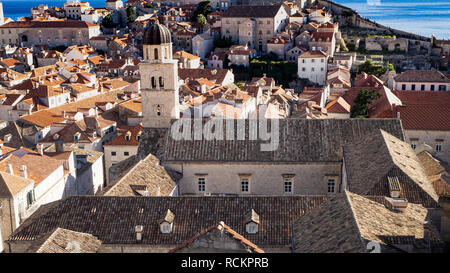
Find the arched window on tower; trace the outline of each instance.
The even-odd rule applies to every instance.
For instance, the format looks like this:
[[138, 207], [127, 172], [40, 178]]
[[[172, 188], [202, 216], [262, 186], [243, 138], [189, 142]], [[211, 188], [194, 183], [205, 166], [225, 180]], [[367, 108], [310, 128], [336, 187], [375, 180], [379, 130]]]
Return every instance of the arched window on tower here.
[[153, 78], [152, 76], [151, 81], [152, 88], [156, 88], [156, 80], [154, 76]]
[[161, 115], [161, 106], [159, 105], [157, 105], [156, 109], [158, 117], [159, 116]]
[[159, 79], [159, 85], [160, 87], [164, 87], [164, 82], [163, 77], [160, 76]]
[[154, 50], [154, 58], [155, 60], [159, 59], [158, 54], [158, 50], [156, 47]]

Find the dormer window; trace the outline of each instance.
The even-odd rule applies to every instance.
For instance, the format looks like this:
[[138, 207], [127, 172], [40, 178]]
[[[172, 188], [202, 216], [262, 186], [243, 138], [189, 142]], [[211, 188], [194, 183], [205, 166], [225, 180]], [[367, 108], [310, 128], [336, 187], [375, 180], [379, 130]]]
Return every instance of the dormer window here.
[[12, 134], [8, 134], [4, 136], [4, 142], [6, 143], [10, 142], [12, 138]]
[[260, 222], [260, 218], [258, 214], [253, 208], [252, 210], [248, 212], [245, 216], [245, 229], [246, 233], [250, 234], [254, 234], [258, 233], [259, 229]]
[[140, 141], [142, 132], [139, 132], [136, 137], [137, 141], [139, 142]]
[[161, 233], [166, 233], [164, 234], [172, 233], [173, 229], [173, 223], [175, 215], [174, 214], [169, 208], [163, 215], [161, 219], [159, 220], [160, 230]]
[[130, 141], [131, 139], [131, 132], [128, 131], [125, 136], [126, 141]]
[[75, 134], [74, 137], [74, 141], [78, 141], [80, 137], [80, 133], [79, 132]]

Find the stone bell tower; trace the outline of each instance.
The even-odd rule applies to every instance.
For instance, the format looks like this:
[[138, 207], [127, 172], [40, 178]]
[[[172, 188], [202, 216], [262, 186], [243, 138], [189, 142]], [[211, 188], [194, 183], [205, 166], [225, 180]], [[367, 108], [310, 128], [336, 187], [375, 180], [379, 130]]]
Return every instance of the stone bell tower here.
[[178, 60], [173, 60], [172, 55], [172, 44], [170, 31], [164, 26], [157, 22], [145, 30], [143, 38], [143, 52], [144, 60], [139, 65], [141, 80], [142, 110], [143, 114], [143, 119], [142, 123], [144, 128], [169, 128], [172, 119], [178, 119], [180, 116], [179, 108], [178, 65]]

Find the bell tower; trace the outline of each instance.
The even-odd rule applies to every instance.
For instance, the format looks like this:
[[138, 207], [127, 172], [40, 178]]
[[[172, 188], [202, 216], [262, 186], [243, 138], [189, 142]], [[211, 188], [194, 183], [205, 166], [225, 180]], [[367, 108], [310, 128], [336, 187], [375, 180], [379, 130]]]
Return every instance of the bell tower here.
[[178, 77], [178, 60], [173, 60], [172, 55], [172, 44], [170, 31], [164, 26], [157, 22], [145, 30], [143, 40], [143, 53], [144, 59], [139, 65], [141, 80], [142, 110], [143, 112], [143, 127], [150, 128], [169, 128], [172, 119], [178, 119], [180, 116], [179, 110]]

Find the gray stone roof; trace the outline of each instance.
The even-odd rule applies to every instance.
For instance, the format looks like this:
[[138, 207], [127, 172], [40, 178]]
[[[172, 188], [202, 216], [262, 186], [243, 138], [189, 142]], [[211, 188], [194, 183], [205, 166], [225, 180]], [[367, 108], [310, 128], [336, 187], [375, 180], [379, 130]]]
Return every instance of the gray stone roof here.
[[171, 170], [159, 165], [159, 160], [154, 155], [149, 154], [145, 159], [141, 160], [134, 165], [131, 170], [130, 170], [117, 181], [104, 189], [100, 195], [115, 196], [142, 196], [144, 191], [148, 191], [150, 196], [157, 196], [156, 188], [159, 187], [159, 196], [169, 196], [173, 191], [176, 188], [178, 180], [182, 177], [180, 173]]
[[250, 5], [252, 6], [242, 6], [238, 5], [240, 6], [231, 6], [223, 13], [222, 17], [225, 18], [233, 17], [242, 18], [273, 18], [278, 12], [281, 7], [281, 5], [272, 5], [256, 6]]
[[[294, 222], [294, 244], [295, 252], [328, 253], [364, 253], [368, 242], [378, 242], [381, 246], [381, 251], [392, 251], [399, 250], [392, 246], [413, 244], [417, 247], [419, 242], [424, 240], [425, 228], [424, 224], [427, 219], [428, 211], [422, 205], [409, 204], [405, 212], [397, 213], [392, 211], [382, 204], [365, 197], [346, 191], [347, 192], [335, 195]], [[440, 243], [439, 233], [435, 229], [431, 229], [430, 239], [437, 247]]]
[[349, 190], [358, 194], [367, 195], [373, 195], [390, 196], [389, 183], [389, 178], [398, 178], [401, 189], [400, 197], [408, 199], [408, 202], [419, 203], [429, 208], [438, 206], [438, 197], [420, 161], [417, 157], [409, 144], [395, 137], [384, 131], [380, 130], [379, 132], [375, 132], [356, 142], [344, 146], [344, 154], [345, 166], [347, 174]]
[[96, 253], [101, 246], [101, 242], [94, 236], [90, 234], [82, 233], [60, 228], [56, 228], [55, 230], [43, 235], [38, 239], [28, 248], [26, 252], [31, 253]]
[[[322, 119], [318, 120], [296, 119], [280, 119], [279, 124], [279, 147], [274, 151], [261, 151], [261, 144], [270, 142], [261, 140], [249, 140], [249, 120], [245, 120], [245, 140], [193, 140], [194, 127], [191, 131], [191, 140], [177, 140], [173, 138], [170, 132], [165, 134], [165, 140], [158, 140], [153, 132], [155, 129], [143, 128], [142, 140], [139, 149], [148, 151], [153, 148], [153, 153], [157, 152], [161, 155], [160, 160], [164, 161], [231, 162], [336, 162], [342, 160], [342, 146], [358, 140], [364, 136], [380, 129], [387, 131], [400, 139], [404, 139], [401, 123], [398, 119]], [[223, 121], [224, 139], [226, 135], [227, 122]], [[238, 139], [236, 135], [236, 122], [234, 122], [235, 139]], [[152, 141], [148, 140], [148, 135], [153, 135]], [[268, 127], [270, 132], [270, 121]], [[159, 148], [155, 149], [156, 144]]]
[[[292, 235], [291, 222], [325, 201], [329, 196], [305, 196], [291, 195], [285, 196], [196, 197], [127, 197], [105, 196], [72, 196], [37, 211], [32, 217], [28, 219], [9, 237], [8, 241], [33, 241], [58, 227], [78, 232], [91, 234], [101, 240], [103, 244], [136, 244], [135, 225], [143, 225], [142, 244], [176, 246], [197, 235], [199, 231], [206, 229], [223, 220], [232, 229], [260, 247], [271, 245], [288, 246]], [[258, 234], [249, 234], [245, 233], [246, 213], [252, 209], [259, 214], [260, 220], [260, 228]], [[173, 232], [169, 234], [160, 233], [159, 220], [166, 215], [168, 208], [173, 214]]]

